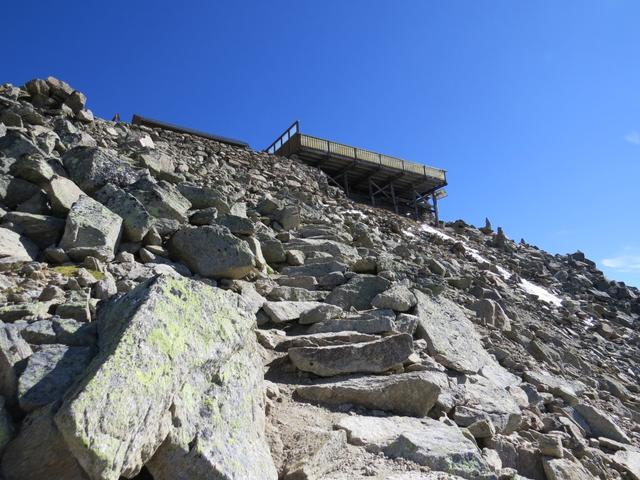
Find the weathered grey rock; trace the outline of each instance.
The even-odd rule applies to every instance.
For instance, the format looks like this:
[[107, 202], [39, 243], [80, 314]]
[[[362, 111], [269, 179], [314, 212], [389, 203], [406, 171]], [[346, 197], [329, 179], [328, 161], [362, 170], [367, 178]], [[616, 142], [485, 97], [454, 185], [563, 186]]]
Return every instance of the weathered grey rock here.
[[79, 200], [73, 204], [66, 221], [65, 231], [59, 245], [73, 260], [81, 261], [88, 256], [92, 256], [104, 261], [112, 261], [115, 256], [115, 250], [120, 239], [122, 227], [122, 218], [88, 196], [81, 196]]
[[20, 331], [21, 335], [28, 343], [38, 345], [49, 344], [53, 344], [57, 343], [57, 339], [56, 334], [53, 328], [53, 323], [49, 320], [37, 320]]
[[172, 158], [164, 153], [156, 151], [147, 151], [136, 156], [140, 162], [142, 167], [147, 168], [157, 177], [162, 178], [166, 174], [172, 174], [175, 170], [175, 166]]
[[0, 138], [0, 149], [4, 154], [4, 156], [19, 159], [25, 155], [32, 155], [36, 154], [46, 158], [46, 154], [40, 149], [29, 139], [24, 135], [17, 131], [10, 131]]
[[182, 182], [177, 187], [180, 193], [192, 204], [192, 208], [197, 209], [205, 209], [211, 207], [218, 208], [223, 202], [226, 206], [226, 209], [219, 211], [222, 213], [229, 213], [228, 206], [224, 201], [222, 193], [212, 188], [206, 187], [201, 187], [192, 183]]
[[273, 288], [268, 295], [269, 300], [282, 301], [323, 301], [329, 293], [324, 291], [309, 290], [305, 288], [284, 286], [279, 286]]
[[306, 257], [303, 251], [296, 250], [287, 250], [286, 253], [286, 263], [290, 266], [300, 266], [304, 264]]
[[463, 373], [477, 373], [490, 359], [483, 347], [479, 336], [470, 320], [468, 320], [460, 308], [451, 301], [443, 297], [431, 297], [417, 290], [414, 293], [418, 301], [416, 308], [416, 315], [420, 318], [416, 334], [428, 341], [428, 353], [444, 366]]
[[61, 399], [64, 394], [84, 371], [93, 356], [94, 352], [91, 347], [69, 347], [65, 345], [42, 345], [39, 350], [28, 358], [24, 372], [20, 375], [18, 386], [18, 401], [21, 409], [26, 412], [30, 412], [36, 409]]
[[310, 310], [304, 312], [300, 315], [299, 322], [301, 324], [310, 324], [328, 321], [342, 316], [344, 312], [340, 307], [329, 304], [321, 304]]
[[96, 323], [84, 323], [73, 319], [61, 318], [54, 318], [52, 321], [52, 326], [56, 336], [57, 343], [73, 346], [87, 346], [95, 344], [96, 340]]
[[301, 222], [300, 209], [296, 207], [292, 206], [288, 206], [283, 208], [275, 213], [275, 218], [285, 230], [292, 230], [298, 228]]
[[264, 413], [262, 365], [254, 336], [250, 331], [241, 350], [235, 353], [223, 364], [208, 374], [198, 374], [187, 382], [174, 400], [172, 408], [173, 427], [168, 436], [148, 463], [147, 467], [155, 480], [189, 480], [199, 478], [257, 478], [271, 480], [278, 478], [264, 435], [265, 421]]
[[8, 444], [2, 459], [2, 472], [6, 480], [49, 480], [54, 479], [77, 480], [91, 480], [89, 476], [85, 473], [69, 450], [64, 440], [53, 422], [54, 406], [49, 406], [37, 410], [28, 415], [22, 423], [20, 430], [16, 438]]
[[618, 450], [613, 456], [613, 461], [616, 466], [626, 472], [630, 476], [632, 480], [640, 480], [640, 451], [634, 450]]
[[149, 181], [148, 179], [142, 179], [131, 186], [126, 190], [133, 195], [147, 210], [155, 219], [154, 226], [158, 232], [162, 235], [175, 232], [182, 225], [188, 222], [187, 211], [191, 208], [191, 204], [178, 190], [174, 185], [165, 181], [161, 181], [157, 183]]
[[190, 215], [189, 222], [193, 225], [212, 225], [216, 224], [216, 220], [218, 217], [218, 213], [217, 209], [213, 207], [203, 209], [199, 210]]
[[514, 398], [502, 385], [498, 385], [483, 377], [478, 376], [458, 387], [463, 400], [462, 403], [465, 409], [465, 416], [472, 421], [463, 421], [458, 407], [455, 420], [458, 425], [467, 427], [474, 421], [485, 418], [491, 421], [497, 432], [507, 435], [515, 431], [520, 425], [522, 415], [518, 404]]
[[493, 326], [501, 329], [502, 330], [510, 330], [510, 320], [500, 305], [495, 300], [484, 298], [474, 303], [472, 307], [483, 325]]
[[384, 418], [356, 416], [343, 417], [335, 426], [347, 432], [349, 443], [362, 446], [369, 451], [376, 453], [381, 452], [390, 457], [407, 459], [428, 467], [433, 470], [453, 474], [469, 480], [490, 479], [496, 478], [474, 443], [465, 437], [458, 428], [428, 418], [416, 419], [405, 417], [388, 417]]
[[46, 185], [61, 168], [55, 170], [41, 155], [31, 155], [29, 156], [24, 156], [11, 165], [10, 172], [17, 177], [21, 178], [34, 184], [41, 186]]
[[74, 203], [77, 202], [84, 193], [74, 182], [64, 177], [58, 176], [54, 176], [51, 180], [45, 187], [46, 192], [52, 207], [53, 212], [58, 215], [66, 215], [69, 211]]
[[410, 291], [408, 287], [401, 285], [395, 285], [389, 289], [376, 295], [370, 304], [374, 307], [382, 309], [391, 309], [400, 312], [405, 312], [414, 307], [417, 301], [414, 294]]
[[441, 388], [431, 380], [429, 372], [412, 372], [385, 376], [364, 377], [335, 382], [298, 387], [295, 392], [301, 397], [308, 400], [333, 404], [342, 404], [347, 403], [359, 405], [370, 409], [388, 411], [400, 415], [405, 415], [421, 417], [426, 416], [436, 403]]
[[594, 478], [581, 464], [564, 458], [560, 459], [545, 457], [543, 459], [543, 465], [544, 471], [548, 480], [582, 480]]
[[585, 420], [590, 434], [595, 437], [604, 437], [630, 445], [631, 441], [624, 431], [606, 414], [602, 411], [592, 406], [585, 403], [579, 403], [572, 408]]
[[347, 265], [341, 262], [330, 260], [329, 261], [296, 266], [288, 266], [282, 269], [282, 274], [291, 277], [320, 277], [335, 272], [343, 272], [347, 270]]
[[133, 168], [126, 162], [120, 159], [115, 152], [99, 147], [91, 147], [79, 146], [67, 151], [62, 157], [62, 161], [72, 180], [80, 189], [89, 194], [93, 193], [107, 184], [123, 187], [134, 183], [140, 178], [141, 173]]
[[37, 317], [46, 314], [49, 308], [49, 304], [45, 302], [30, 302], [32, 303], [0, 306], [0, 321], [9, 323], [12, 322], [30, 317]]
[[396, 317], [394, 324], [394, 331], [401, 333], [405, 333], [409, 334], [413, 336], [417, 328], [418, 323], [419, 319], [417, 316], [403, 313]]
[[359, 257], [356, 248], [338, 241], [321, 239], [306, 238], [304, 239], [296, 239], [286, 244], [286, 250], [296, 250], [301, 251], [308, 256], [313, 253], [320, 252], [328, 254], [336, 260], [349, 264], [355, 262]]
[[364, 275], [358, 274], [353, 277], [345, 284], [334, 289], [324, 302], [339, 306], [345, 310], [351, 309], [352, 307], [358, 310], [365, 310], [370, 309], [372, 300], [380, 293], [388, 289], [391, 284], [388, 279], [373, 275]]
[[337, 468], [336, 462], [340, 455], [346, 447], [346, 433], [340, 430], [336, 431], [328, 431], [316, 429], [307, 429], [305, 437], [307, 444], [304, 449], [305, 453], [303, 456], [295, 458], [295, 462], [288, 466], [284, 480], [308, 480], [325, 478], [326, 474]]
[[0, 393], [6, 400], [9, 405], [13, 404], [16, 400], [18, 382], [18, 378], [22, 368], [23, 361], [31, 355], [32, 351], [30, 347], [20, 334], [19, 329], [12, 325], [0, 324]]
[[0, 137], [4, 137], [6, 135], [7, 131], [6, 125], [4, 123], [0, 122]]
[[[133, 476], [147, 463], [172, 429], [170, 408], [178, 391], [188, 392], [191, 379], [207, 364], [221, 366], [246, 343], [254, 323], [253, 318], [245, 311], [243, 302], [238, 295], [183, 278], [163, 276], [145, 282], [129, 293], [105, 306], [101, 311], [98, 355], [91, 364], [84, 377], [71, 391], [55, 417], [55, 421], [72, 453], [90, 477], [117, 480], [119, 476]], [[108, 395], [115, 390], [119, 395]]]
[[235, 215], [226, 214], [219, 216], [216, 220], [217, 224], [227, 228], [234, 234], [239, 235], [252, 235], [255, 231], [255, 226], [253, 222], [248, 218]]
[[283, 245], [279, 240], [275, 239], [261, 239], [260, 242], [263, 254], [267, 263], [271, 264], [282, 263], [287, 261], [287, 252], [284, 251]]
[[111, 184], [107, 184], [95, 193], [95, 199], [115, 213], [119, 215], [123, 220], [123, 236], [125, 240], [133, 242], [140, 242], [145, 236], [153, 225], [153, 220], [150, 214], [147, 210], [135, 197], [116, 186]]
[[40, 248], [43, 249], [49, 246], [57, 244], [61, 237], [65, 227], [65, 221], [59, 218], [43, 215], [20, 212], [10, 212], [3, 217], [3, 222], [12, 222], [20, 232], [34, 243]]
[[22, 203], [26, 202], [34, 196], [39, 193], [40, 189], [35, 185], [22, 179], [13, 177], [14, 176], [0, 174], [0, 202], [10, 208], [15, 208]]
[[333, 332], [342, 331], [355, 331], [363, 333], [381, 333], [394, 331], [395, 325], [395, 315], [392, 310], [381, 310], [372, 310], [361, 314], [357, 316], [353, 316], [316, 323], [311, 326], [308, 331], [310, 333]]
[[192, 227], [188, 226], [180, 229], [172, 237], [169, 243], [169, 251], [174, 258], [184, 263], [193, 271], [202, 275], [217, 278], [242, 278], [250, 272], [255, 265], [255, 258], [247, 243], [231, 234], [228, 229], [220, 226], [212, 226]]
[[62, 318], [73, 319], [80, 322], [91, 322], [90, 298], [89, 296], [81, 293], [77, 293], [64, 302], [56, 306], [55, 314]]
[[297, 320], [302, 314], [323, 304], [318, 302], [300, 301], [268, 301], [263, 305], [263, 309], [273, 323], [282, 323]]
[[0, 227], [0, 259], [11, 259], [17, 262], [26, 262], [35, 260], [38, 254], [38, 247], [33, 242], [13, 231], [5, 228]]
[[390, 336], [379, 340], [352, 345], [321, 347], [306, 347], [289, 349], [288, 354], [291, 361], [298, 369], [314, 373], [320, 376], [332, 376], [353, 373], [381, 373], [405, 361], [413, 350], [411, 336], [404, 334]]
[[333, 332], [290, 336], [288, 337], [283, 335], [274, 339], [275, 340], [271, 348], [281, 351], [286, 351], [291, 348], [298, 347], [312, 347], [329, 346], [353, 344], [371, 341], [379, 339], [379, 336], [349, 331], [343, 332]]
[[538, 443], [540, 451], [543, 455], [558, 458], [563, 458], [563, 448], [562, 441], [559, 435], [551, 434], [546, 435], [541, 435], [538, 439]]

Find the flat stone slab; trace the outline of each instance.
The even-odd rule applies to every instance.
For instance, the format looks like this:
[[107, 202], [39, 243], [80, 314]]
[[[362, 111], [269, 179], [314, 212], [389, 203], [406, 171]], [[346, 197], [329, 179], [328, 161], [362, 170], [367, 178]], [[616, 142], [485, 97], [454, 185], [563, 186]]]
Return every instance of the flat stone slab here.
[[432, 380], [430, 372], [411, 372], [386, 376], [371, 376], [315, 385], [301, 386], [296, 389], [296, 393], [302, 398], [307, 400], [335, 404], [353, 403], [371, 409], [388, 411], [400, 415], [405, 415], [421, 417], [426, 416], [436, 402], [441, 388]]
[[264, 311], [274, 323], [284, 323], [299, 319], [302, 314], [315, 308], [323, 304], [320, 302], [310, 301], [304, 301], [300, 302], [294, 301], [268, 301], [262, 307]]
[[492, 360], [484, 348], [472, 322], [467, 319], [463, 311], [453, 302], [443, 297], [431, 297], [417, 290], [414, 293], [417, 299], [416, 314], [419, 318], [416, 334], [427, 341], [429, 354], [446, 367], [462, 373], [476, 373], [486, 364]]
[[309, 329], [309, 333], [335, 332], [342, 331], [354, 331], [371, 334], [395, 331], [395, 313], [391, 310], [373, 310], [354, 317], [350, 317], [325, 321], [313, 324]]
[[312, 347], [329, 346], [344, 345], [372, 341], [381, 338], [376, 335], [365, 334], [352, 331], [342, 331], [340, 332], [335, 332], [299, 335], [288, 337], [282, 337], [276, 347], [277, 350], [285, 351], [291, 348], [298, 347]]
[[465, 479], [472, 480], [482, 479], [487, 480], [497, 478], [484, 459], [475, 444], [465, 437], [458, 427], [446, 425], [430, 418], [418, 419], [407, 417], [376, 417], [348, 416], [337, 422], [336, 427], [346, 431], [349, 443], [362, 446], [369, 451], [376, 453], [381, 452], [392, 458], [404, 458], [438, 471], [460, 476]]
[[316, 374], [324, 377], [353, 373], [381, 373], [406, 360], [413, 351], [412, 336], [405, 334], [399, 334], [372, 341], [349, 345], [318, 347], [303, 347], [291, 348], [288, 352], [290, 360], [298, 369]]
[[347, 265], [344, 263], [333, 260], [328, 261], [297, 266], [288, 266], [282, 269], [282, 275], [292, 277], [308, 276], [315, 277], [319, 277], [327, 275], [334, 272], [338, 272], [342, 273], [346, 271]]

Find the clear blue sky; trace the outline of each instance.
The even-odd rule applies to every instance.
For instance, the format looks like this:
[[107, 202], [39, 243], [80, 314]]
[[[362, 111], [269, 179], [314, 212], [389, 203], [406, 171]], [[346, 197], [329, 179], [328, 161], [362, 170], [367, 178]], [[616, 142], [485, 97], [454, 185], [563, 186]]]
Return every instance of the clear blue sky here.
[[556, 254], [582, 249], [613, 278], [640, 285], [640, 185], [640, 3], [635, 0], [591, 0], [341, 1], [81, 1], [51, 2], [22, 0], [2, 6], [0, 81], [21, 84], [33, 77], [58, 76], [88, 94], [89, 106], [98, 116], [109, 118], [117, 111], [126, 119], [134, 112], [246, 140], [257, 149], [267, 146], [293, 119], [300, 119], [306, 132], [448, 169], [449, 197], [442, 203], [443, 217], [482, 224], [486, 215], [514, 239], [522, 238]]

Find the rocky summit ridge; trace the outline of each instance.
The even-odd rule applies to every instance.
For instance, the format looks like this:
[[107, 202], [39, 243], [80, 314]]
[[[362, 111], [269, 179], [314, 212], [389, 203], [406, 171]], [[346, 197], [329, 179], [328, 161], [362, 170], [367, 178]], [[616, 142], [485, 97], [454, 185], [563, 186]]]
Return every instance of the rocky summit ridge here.
[[488, 223], [480, 229], [461, 221], [434, 226], [351, 201], [318, 170], [296, 161], [188, 134], [98, 119], [86, 108], [86, 96], [52, 77], [0, 88], [0, 465], [4, 480], [231, 479], [388, 479], [392, 480], [497, 479], [572, 480], [597, 479], [640, 479], [640, 393], [639, 290], [608, 279], [581, 253], [552, 255], [524, 242], [515, 243]]

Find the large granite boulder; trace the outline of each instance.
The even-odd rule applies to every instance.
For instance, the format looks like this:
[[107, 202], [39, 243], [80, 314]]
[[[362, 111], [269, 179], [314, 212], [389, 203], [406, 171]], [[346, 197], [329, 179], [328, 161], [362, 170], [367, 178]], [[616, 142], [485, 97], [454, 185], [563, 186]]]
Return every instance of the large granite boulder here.
[[136, 182], [142, 174], [117, 156], [115, 152], [99, 147], [92, 147], [80, 146], [71, 149], [62, 156], [62, 160], [65, 167], [74, 183], [86, 193], [91, 194], [107, 184], [119, 186], [125, 186]]
[[[259, 378], [251, 379], [237, 374], [240, 367], [230, 359], [243, 350], [250, 358], [257, 355], [250, 342], [255, 319], [247, 312], [240, 296], [190, 279], [162, 276], [146, 281], [124, 296], [106, 305], [99, 314], [99, 354], [91, 363], [84, 378], [69, 392], [55, 416], [55, 422], [73, 455], [91, 478], [117, 480], [120, 476], [133, 477], [155, 455], [158, 462], [168, 464], [158, 449], [164, 443], [175, 461], [186, 463], [195, 461], [183, 449], [197, 446], [193, 453], [205, 452], [197, 464], [203, 478], [217, 478], [221, 461], [229, 478], [249, 478], [242, 474], [254, 465], [269, 465], [260, 430], [262, 410], [250, 409], [255, 418], [247, 419], [248, 405], [253, 404], [255, 392], [262, 389]], [[224, 453], [212, 450], [219, 440], [232, 437], [236, 443], [228, 446]], [[212, 415], [218, 415], [218, 425], [227, 429], [217, 431], [202, 405], [207, 407]], [[226, 401], [211, 381], [231, 390]], [[241, 414], [233, 402], [247, 402]], [[213, 398], [203, 391], [203, 387], [214, 389]], [[233, 382], [239, 382], [244, 391], [235, 388]], [[216, 407], [216, 402], [225, 403], [225, 407]], [[197, 431], [197, 438], [188, 435]]]
[[278, 476], [264, 437], [265, 420], [264, 411], [262, 365], [253, 333], [246, 337], [245, 344], [222, 365], [207, 371], [202, 371], [191, 377], [174, 399], [172, 410], [173, 426], [168, 436], [146, 465], [155, 480], [185, 480], [213, 478], [226, 478], [275, 480]]
[[65, 230], [59, 245], [73, 260], [80, 261], [89, 256], [95, 257], [101, 260], [110, 261], [114, 258], [115, 250], [120, 239], [122, 227], [122, 218], [88, 196], [82, 196], [72, 207], [67, 218]]
[[124, 239], [133, 242], [140, 242], [148, 232], [153, 225], [153, 219], [150, 214], [140, 201], [131, 194], [112, 184], [108, 184], [96, 192], [95, 197], [98, 201], [115, 213], [119, 215], [123, 220], [123, 233]]
[[210, 226], [192, 227], [188, 226], [180, 229], [172, 237], [169, 243], [169, 251], [174, 258], [184, 263], [193, 271], [201, 275], [216, 278], [231, 278], [235, 279], [242, 278], [250, 272], [255, 265], [255, 257], [246, 242], [234, 236], [225, 227], [217, 226]]

